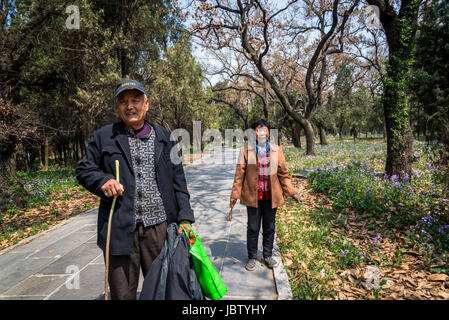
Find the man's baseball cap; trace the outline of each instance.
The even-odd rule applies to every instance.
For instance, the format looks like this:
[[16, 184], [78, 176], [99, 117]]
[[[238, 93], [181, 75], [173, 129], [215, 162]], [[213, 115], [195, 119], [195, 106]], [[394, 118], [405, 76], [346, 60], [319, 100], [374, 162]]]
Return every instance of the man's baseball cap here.
[[121, 82], [118, 85], [116, 89], [115, 96], [116, 97], [122, 92], [126, 90], [135, 89], [140, 91], [146, 95], [146, 92], [144, 86], [139, 82], [135, 80], [131, 79], [126, 79]]

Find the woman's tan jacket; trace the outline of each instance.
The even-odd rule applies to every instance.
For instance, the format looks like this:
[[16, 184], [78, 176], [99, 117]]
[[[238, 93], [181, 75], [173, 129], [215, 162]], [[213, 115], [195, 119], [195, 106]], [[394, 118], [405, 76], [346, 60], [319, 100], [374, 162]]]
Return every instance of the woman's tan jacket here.
[[[234, 181], [232, 189], [231, 198], [240, 199], [240, 204], [252, 207], [258, 207], [258, 157], [255, 145], [245, 145], [240, 151], [238, 162], [236, 168]], [[292, 184], [285, 162], [285, 158], [281, 146], [276, 145], [269, 143], [269, 156], [270, 164], [269, 168], [270, 180], [270, 188], [272, 203], [272, 208], [276, 208], [284, 204], [284, 195], [288, 196], [292, 196], [297, 192]]]

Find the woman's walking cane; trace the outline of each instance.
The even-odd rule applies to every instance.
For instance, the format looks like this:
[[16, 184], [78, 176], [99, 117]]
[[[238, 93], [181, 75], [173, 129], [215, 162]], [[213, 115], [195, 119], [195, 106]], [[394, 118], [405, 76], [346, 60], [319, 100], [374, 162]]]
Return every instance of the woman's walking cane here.
[[228, 213], [228, 217], [227, 220], [230, 221], [232, 220], [232, 210], [235, 204], [231, 207], [229, 214]]
[[[105, 300], [108, 300], [108, 289], [109, 285], [108, 281], [109, 265], [109, 250], [110, 240], [111, 226], [114, 209], [117, 197], [118, 196], [114, 196], [109, 216], [107, 232], [106, 248], [105, 259]], [[116, 173], [116, 179], [119, 184], [119, 161], [115, 159]]]

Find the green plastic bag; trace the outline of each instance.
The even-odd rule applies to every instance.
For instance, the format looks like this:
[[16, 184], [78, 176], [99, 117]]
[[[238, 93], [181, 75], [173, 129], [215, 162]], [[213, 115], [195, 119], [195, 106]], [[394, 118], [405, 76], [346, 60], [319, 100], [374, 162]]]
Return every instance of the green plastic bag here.
[[193, 259], [194, 267], [197, 277], [202, 289], [205, 296], [213, 300], [217, 300], [222, 298], [226, 293], [227, 289], [224, 283], [220, 277], [217, 271], [210, 260], [204, 248], [198, 235], [195, 234], [193, 229], [189, 223], [191, 232], [191, 236], [189, 236], [184, 228], [183, 228], [186, 235], [189, 240], [189, 243], [191, 248], [189, 251], [191, 254]]

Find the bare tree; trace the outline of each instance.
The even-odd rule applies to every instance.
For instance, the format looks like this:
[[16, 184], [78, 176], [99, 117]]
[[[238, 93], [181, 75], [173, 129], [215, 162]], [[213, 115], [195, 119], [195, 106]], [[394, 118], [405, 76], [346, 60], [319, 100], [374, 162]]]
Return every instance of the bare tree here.
[[[298, 1], [296, 0], [288, 1], [282, 8], [273, 8], [268, 1], [245, 1], [237, 0], [234, 5], [229, 1], [202, 1], [197, 4], [195, 16], [198, 22], [193, 26], [192, 31], [205, 41], [205, 45], [216, 50], [231, 48], [243, 54], [247, 60], [252, 62], [260, 74], [269, 84], [286, 113], [303, 128], [306, 135], [307, 145], [307, 154], [311, 155], [315, 154], [315, 141], [313, 128], [311, 122], [311, 116], [314, 109], [321, 101], [323, 82], [326, 72], [326, 56], [343, 52], [346, 22], [359, 1], [344, 2], [340, 6], [340, 1], [328, 2], [321, 1], [317, 3], [309, 1], [304, 1], [313, 13], [319, 15], [320, 24], [317, 28], [320, 32], [319, 37], [306, 67], [306, 73], [304, 79], [304, 84], [307, 100], [301, 94], [296, 101], [290, 102], [288, 92], [288, 85], [294, 80], [297, 68], [293, 68], [290, 79], [282, 82], [276, 72], [275, 63], [272, 58], [272, 48], [278, 48], [282, 39], [287, 39], [286, 30], [286, 25], [278, 19]], [[305, 32], [304, 29], [297, 32]]]

